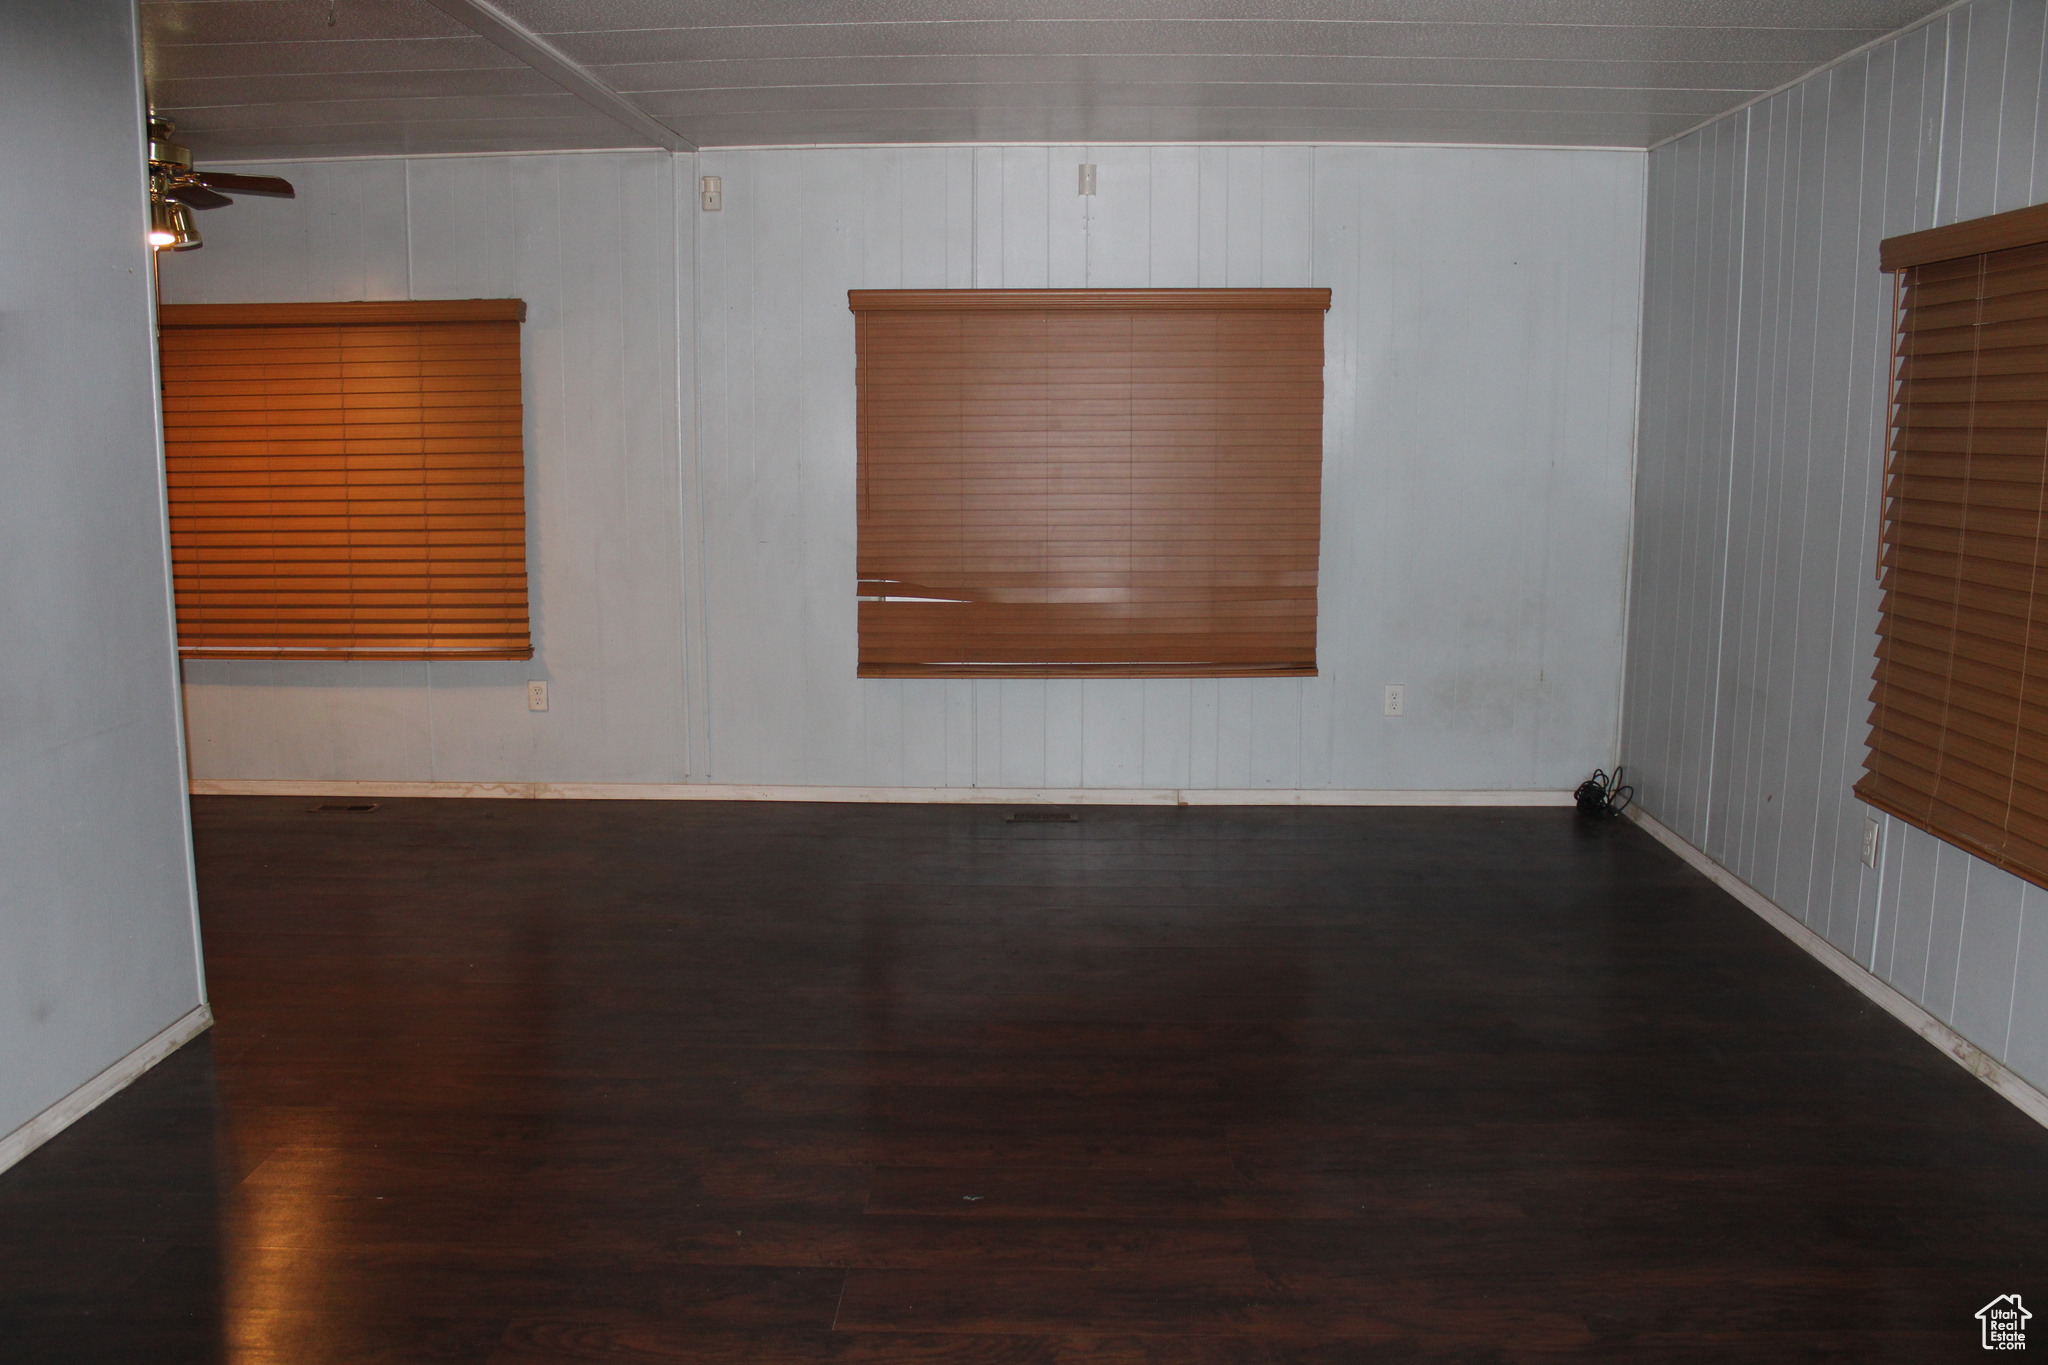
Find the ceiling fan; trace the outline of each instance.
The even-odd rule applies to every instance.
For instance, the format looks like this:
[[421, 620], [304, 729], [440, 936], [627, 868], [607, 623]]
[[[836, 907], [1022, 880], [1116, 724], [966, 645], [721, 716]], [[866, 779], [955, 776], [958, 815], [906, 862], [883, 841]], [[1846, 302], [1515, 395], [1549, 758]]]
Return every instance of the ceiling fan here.
[[209, 210], [234, 203], [228, 192], [285, 198], [296, 197], [292, 183], [279, 177], [192, 170], [191, 151], [168, 140], [175, 131], [175, 123], [151, 115], [148, 124], [151, 222], [147, 240], [153, 249], [183, 251], [204, 245], [191, 216], [191, 210]]

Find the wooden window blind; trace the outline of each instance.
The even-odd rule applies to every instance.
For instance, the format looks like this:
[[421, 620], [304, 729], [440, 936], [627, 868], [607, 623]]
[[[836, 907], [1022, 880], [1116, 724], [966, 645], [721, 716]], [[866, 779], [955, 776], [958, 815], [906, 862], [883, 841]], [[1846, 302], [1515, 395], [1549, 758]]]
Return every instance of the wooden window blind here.
[[1324, 289], [851, 291], [857, 338], [859, 676], [1254, 676], [1314, 674], [1321, 468]]
[[1885, 241], [1880, 264], [1898, 274], [1891, 427], [1879, 569], [1882, 597], [1868, 755], [1855, 793], [1864, 801], [2041, 885], [2048, 885], [2048, 483], [2048, 210], [2037, 207]]
[[159, 319], [170, 524], [179, 649], [187, 658], [522, 659], [531, 657], [526, 574], [520, 335], [525, 306], [518, 299], [291, 305], [165, 305]]

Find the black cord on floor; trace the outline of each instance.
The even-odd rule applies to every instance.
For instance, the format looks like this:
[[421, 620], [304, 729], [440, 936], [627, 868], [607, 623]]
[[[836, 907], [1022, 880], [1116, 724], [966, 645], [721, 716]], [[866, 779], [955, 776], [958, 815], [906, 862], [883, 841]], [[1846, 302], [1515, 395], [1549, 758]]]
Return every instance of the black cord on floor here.
[[1619, 767], [1611, 778], [1602, 770], [1598, 770], [1575, 790], [1575, 799], [1579, 814], [1605, 818], [1619, 816], [1632, 801], [1633, 788], [1622, 781], [1624, 769]]

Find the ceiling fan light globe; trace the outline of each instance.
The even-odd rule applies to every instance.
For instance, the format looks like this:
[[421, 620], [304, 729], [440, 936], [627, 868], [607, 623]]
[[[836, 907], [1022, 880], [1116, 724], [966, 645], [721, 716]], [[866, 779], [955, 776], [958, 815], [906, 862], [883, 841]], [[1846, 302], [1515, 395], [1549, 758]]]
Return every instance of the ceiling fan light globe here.
[[153, 196], [150, 207], [150, 223], [146, 238], [150, 247], [158, 250], [173, 246], [179, 240], [178, 227], [172, 212], [173, 204], [169, 201]]
[[170, 200], [168, 205], [170, 224], [175, 237], [168, 249], [182, 251], [201, 248], [203, 242], [192, 217], [192, 212], [185, 204]]

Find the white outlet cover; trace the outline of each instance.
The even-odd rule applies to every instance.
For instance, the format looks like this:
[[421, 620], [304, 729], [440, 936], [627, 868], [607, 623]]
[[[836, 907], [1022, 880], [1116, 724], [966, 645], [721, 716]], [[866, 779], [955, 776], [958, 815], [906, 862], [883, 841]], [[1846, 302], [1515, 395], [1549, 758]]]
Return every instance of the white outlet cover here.
[[546, 711], [548, 707], [548, 686], [545, 680], [530, 680], [527, 684], [527, 698], [530, 711]]
[[1384, 699], [1384, 714], [1392, 718], [1404, 715], [1405, 687], [1401, 684], [1390, 684], [1385, 686]]

